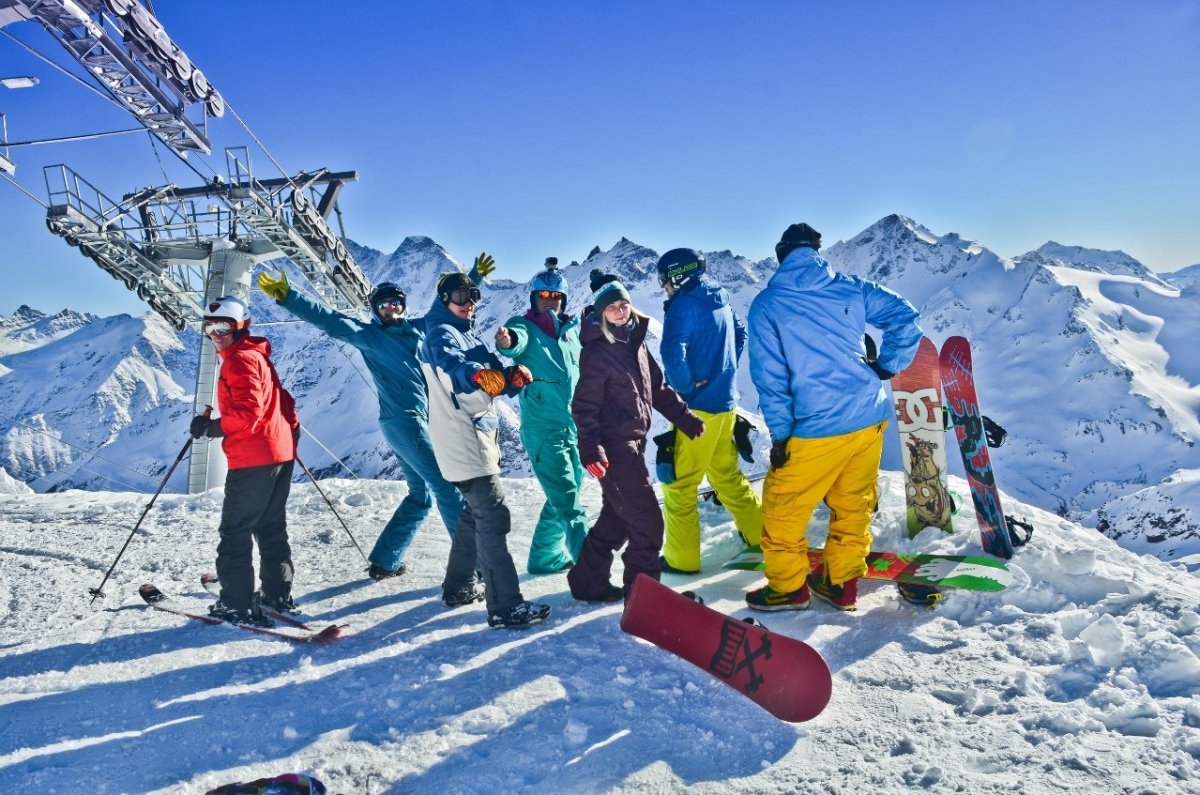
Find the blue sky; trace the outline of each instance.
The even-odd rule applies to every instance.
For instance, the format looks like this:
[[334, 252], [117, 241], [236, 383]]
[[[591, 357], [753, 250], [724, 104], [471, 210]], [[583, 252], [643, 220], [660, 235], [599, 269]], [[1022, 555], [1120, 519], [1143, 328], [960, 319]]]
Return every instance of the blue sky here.
[[[823, 232], [827, 244], [851, 236], [891, 212], [908, 215], [939, 234], [955, 232], [1011, 257], [1048, 241], [1126, 251], [1155, 270], [1171, 271], [1200, 260], [1200, 2], [827, 2], [556, 2], [328, 3], [311, 0], [158, 0], [154, 6], [165, 27], [286, 169], [358, 169], [362, 178], [341, 194], [347, 232], [364, 245], [391, 252], [406, 235], [429, 235], [464, 263], [484, 248], [495, 254], [502, 276], [528, 278], [548, 254], [569, 262], [625, 236], [660, 251], [682, 245], [765, 258], [787, 224], [804, 219]], [[0, 314], [27, 303], [50, 312], [65, 306], [101, 313], [144, 311], [132, 294], [45, 230], [41, 207], [0, 181]], [[0, 91], [11, 141], [132, 127], [123, 115], [0, 37], [0, 76], [34, 74], [43, 82], [34, 89]], [[13, 149], [19, 182], [45, 200], [41, 166], [65, 162], [113, 197], [165, 179], [146, 134], [81, 144]], [[251, 142], [229, 113], [211, 129], [219, 147], [209, 162], [223, 171], [221, 147]], [[66, 54], [29, 22], [3, 29], [62, 61]], [[168, 177], [182, 185], [198, 181], [159, 148]], [[277, 176], [266, 155], [253, 154], [258, 175]]]

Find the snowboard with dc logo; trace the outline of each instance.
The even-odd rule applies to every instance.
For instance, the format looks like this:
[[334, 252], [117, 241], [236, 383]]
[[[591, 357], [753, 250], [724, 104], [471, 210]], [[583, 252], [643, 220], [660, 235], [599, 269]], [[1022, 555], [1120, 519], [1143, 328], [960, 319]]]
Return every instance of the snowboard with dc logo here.
[[831, 698], [832, 679], [828, 666], [816, 650], [799, 640], [771, 632], [761, 626], [730, 617], [676, 592], [644, 574], [639, 574], [635, 581], [621, 618], [621, 628], [628, 633], [644, 639], [705, 670], [782, 720], [790, 722], [808, 721], [821, 713]]
[[981, 533], [983, 547], [990, 554], [1006, 559], [1012, 558], [1014, 551], [991, 464], [984, 429], [983, 416], [976, 393], [970, 345], [965, 337], [953, 336], [944, 341], [939, 358], [939, 364], [946, 405], [960, 449]]
[[924, 336], [920, 342], [915, 358], [908, 368], [896, 374], [891, 380], [892, 392], [906, 480], [906, 530], [909, 537], [914, 537], [927, 527], [936, 527], [946, 532], [952, 532], [952, 503], [947, 480], [946, 435], [942, 407], [938, 351], [933, 342]]

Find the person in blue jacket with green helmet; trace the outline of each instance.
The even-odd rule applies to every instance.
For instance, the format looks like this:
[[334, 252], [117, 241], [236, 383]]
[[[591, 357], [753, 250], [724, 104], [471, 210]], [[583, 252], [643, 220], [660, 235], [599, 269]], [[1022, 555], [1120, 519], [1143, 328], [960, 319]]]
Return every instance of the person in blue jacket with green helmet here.
[[697, 573], [700, 569], [700, 524], [697, 508], [698, 488], [705, 476], [722, 504], [733, 517], [737, 529], [747, 544], [758, 545], [762, 526], [761, 502], [740, 470], [734, 438], [738, 393], [736, 383], [737, 366], [747, 340], [746, 326], [731, 307], [726, 290], [706, 275], [707, 259], [696, 249], [678, 248], [662, 254], [657, 267], [660, 282], [669, 297], [665, 304], [660, 355], [666, 380], [705, 423], [706, 432], [694, 440], [676, 431], [673, 444], [674, 481], [662, 483], [665, 518], [665, 537], [661, 566], [668, 573]]
[[566, 282], [557, 268], [557, 258], [546, 259], [546, 268], [531, 280], [530, 308], [525, 314], [511, 318], [495, 335], [498, 352], [529, 369], [535, 380], [521, 392], [521, 438], [546, 499], [534, 532], [527, 565], [530, 574], [556, 573], [572, 566], [580, 553], [587, 530], [587, 518], [581, 503], [582, 468], [577, 445], [578, 437], [570, 406], [579, 377], [579, 318], [563, 312], [568, 296]]
[[[407, 298], [400, 286], [390, 282], [379, 283], [369, 294], [370, 322], [365, 322], [330, 309], [317, 301], [291, 289], [283, 272], [276, 278], [264, 271], [257, 279], [261, 289], [290, 312], [335, 339], [346, 342], [358, 349], [372, 376], [380, 407], [379, 422], [384, 438], [396, 457], [409, 490], [380, 534], [370, 554], [368, 575], [377, 581], [404, 573], [403, 557], [416, 532], [436, 501], [443, 522], [452, 539], [463, 509], [463, 496], [440, 472], [429, 435], [427, 388], [418, 355], [424, 336], [424, 318], [411, 319], [406, 316]], [[495, 269], [493, 258], [485, 253], [475, 259], [472, 277], [485, 277]]]

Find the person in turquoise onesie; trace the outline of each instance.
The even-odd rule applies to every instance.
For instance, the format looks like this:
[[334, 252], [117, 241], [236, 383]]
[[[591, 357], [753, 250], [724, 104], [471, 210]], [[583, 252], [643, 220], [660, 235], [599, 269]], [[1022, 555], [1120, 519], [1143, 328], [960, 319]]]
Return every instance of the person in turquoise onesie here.
[[535, 380], [521, 392], [521, 438], [546, 499], [534, 532], [527, 565], [528, 573], [537, 574], [556, 573], [572, 566], [580, 553], [587, 530], [587, 518], [581, 503], [582, 468], [577, 445], [577, 430], [571, 414], [571, 403], [579, 376], [579, 319], [564, 312], [567, 296], [567, 284], [557, 269], [557, 258], [547, 258], [545, 270], [535, 276], [531, 284], [530, 308], [524, 315], [513, 317], [495, 333], [498, 352], [530, 370]]
[[[435, 458], [428, 427], [428, 392], [418, 355], [424, 336], [424, 318], [406, 318], [406, 295], [400, 287], [387, 281], [376, 286], [368, 298], [372, 318], [367, 323], [332, 310], [317, 301], [291, 289], [282, 271], [276, 279], [264, 271], [257, 279], [262, 290], [290, 312], [333, 338], [357, 347], [374, 381], [380, 408], [379, 421], [384, 438], [396, 456], [409, 490], [380, 534], [370, 554], [368, 575], [376, 581], [404, 573], [403, 557], [416, 532], [436, 501], [443, 523], [452, 538], [464, 505], [461, 493], [442, 476]], [[495, 268], [493, 258], [483, 253], [476, 260], [472, 276], [486, 277]]]

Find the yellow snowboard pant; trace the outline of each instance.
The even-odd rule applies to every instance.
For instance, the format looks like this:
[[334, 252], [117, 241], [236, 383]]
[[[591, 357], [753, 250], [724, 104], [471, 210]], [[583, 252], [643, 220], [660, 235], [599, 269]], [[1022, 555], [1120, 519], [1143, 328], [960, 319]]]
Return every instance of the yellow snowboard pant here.
[[877, 502], [877, 481], [886, 421], [852, 433], [823, 438], [789, 438], [787, 446], [789, 457], [785, 465], [768, 473], [764, 484], [762, 548], [768, 585], [777, 592], [792, 592], [802, 587], [810, 570], [808, 556], [807, 525], [818, 503], [824, 500], [829, 509], [829, 531], [824, 553], [824, 561], [831, 582], [836, 586], [866, 573], [865, 560], [871, 545], [870, 521]]
[[737, 451], [733, 441], [733, 433], [736, 410], [718, 413], [694, 411], [705, 423], [705, 432], [694, 441], [677, 430], [675, 440], [675, 482], [662, 486], [665, 514], [665, 537], [663, 554], [668, 564], [682, 571], [697, 571], [701, 568], [700, 525], [697, 507], [697, 491], [705, 476], [721, 502], [733, 517], [736, 527], [751, 545], [760, 543], [762, 528], [761, 501], [739, 469]]

